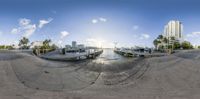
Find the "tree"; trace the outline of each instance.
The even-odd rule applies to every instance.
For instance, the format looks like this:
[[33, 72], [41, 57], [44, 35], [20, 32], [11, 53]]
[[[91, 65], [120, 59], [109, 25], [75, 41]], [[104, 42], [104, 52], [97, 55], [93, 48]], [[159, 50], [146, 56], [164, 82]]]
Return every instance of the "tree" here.
[[54, 50], [58, 48], [58, 46], [54, 44], [53, 43], [51, 47], [52, 49], [53, 50]]
[[153, 42], [153, 43], [155, 47], [156, 49], [159, 43], [157, 39], [156, 38]]
[[165, 36], [162, 41], [165, 43], [167, 43], [169, 41]]
[[169, 37], [171, 38], [169, 39], [174, 41], [175, 39], [176, 38], [172, 36], [173, 37]]
[[[169, 47], [170, 45], [169, 49], [170, 47], [173, 51], [175, 48], [175, 44], [176, 40], [174, 36], [173, 36], [169, 38], [169, 43], [170, 43]], [[178, 45], [178, 42], [177, 42], [176, 44], [177, 46], [178, 47], [177, 43]]]
[[163, 39], [163, 35], [160, 35], [156, 38], [159, 39]]
[[158, 45], [164, 42], [167, 42], [167, 39], [162, 36], [164, 35], [159, 35], [153, 42], [153, 43], [155, 47], [155, 48], [162, 49], [164, 46], [161, 47], [159, 46]]
[[174, 42], [174, 49], [180, 49], [181, 48], [181, 44], [178, 42]]
[[55, 50], [59, 47], [54, 44], [51, 45], [50, 42], [51, 44], [51, 39], [46, 39], [42, 42], [42, 46], [35, 46], [33, 50], [33, 54], [34, 52], [37, 56], [39, 54], [44, 54]]
[[183, 49], [192, 49], [193, 47], [190, 42], [186, 41], [184, 41], [181, 45]]
[[0, 49], [6, 49], [10, 50], [14, 49], [13, 46], [7, 45], [0, 45]]
[[49, 39], [47, 39], [43, 41], [43, 48], [45, 49], [49, 49], [50, 48], [50, 44], [51, 40]]
[[20, 45], [22, 49], [28, 49], [28, 47], [29, 39], [25, 37], [23, 37], [19, 42], [19, 47]]
[[159, 46], [158, 50], [159, 49], [161, 51], [163, 51], [164, 47], [163, 45]]

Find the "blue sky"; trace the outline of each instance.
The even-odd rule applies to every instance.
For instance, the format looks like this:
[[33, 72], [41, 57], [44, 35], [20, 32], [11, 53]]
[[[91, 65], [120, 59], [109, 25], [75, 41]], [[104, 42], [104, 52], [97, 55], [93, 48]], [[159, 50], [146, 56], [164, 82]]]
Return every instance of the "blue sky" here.
[[8, 44], [17, 43], [20, 38], [24, 36], [28, 37], [32, 41], [40, 41], [46, 38], [52, 39], [52, 41], [60, 46], [67, 44], [71, 44], [71, 41], [75, 40], [79, 43], [83, 43], [89, 45], [108, 47], [114, 47], [113, 42], [118, 42], [117, 46], [122, 47], [133, 46], [137, 45], [142, 46], [153, 46], [152, 42], [157, 36], [163, 32], [164, 25], [168, 23], [168, 21], [173, 20], [178, 20], [182, 22], [184, 27], [184, 38], [194, 44], [200, 45], [200, 15], [199, 11], [200, 7], [200, 1], [196, 0], [0, 0], [0, 44]]

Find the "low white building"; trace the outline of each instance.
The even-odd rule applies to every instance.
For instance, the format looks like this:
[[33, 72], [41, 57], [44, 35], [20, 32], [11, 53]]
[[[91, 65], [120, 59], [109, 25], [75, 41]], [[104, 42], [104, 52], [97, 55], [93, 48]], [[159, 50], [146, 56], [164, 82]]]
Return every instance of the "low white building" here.
[[77, 45], [77, 48], [81, 49], [85, 48], [84, 44], [81, 44]]
[[30, 48], [39, 47], [43, 46], [43, 41], [34, 41], [36, 42], [32, 42], [30, 46]]

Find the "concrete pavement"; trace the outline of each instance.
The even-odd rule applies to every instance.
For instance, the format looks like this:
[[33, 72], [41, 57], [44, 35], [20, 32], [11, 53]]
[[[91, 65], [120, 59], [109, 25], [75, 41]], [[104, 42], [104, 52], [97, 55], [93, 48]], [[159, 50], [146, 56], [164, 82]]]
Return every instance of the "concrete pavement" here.
[[134, 58], [125, 60], [118, 62], [113, 62], [109, 64], [103, 62], [99, 62], [95, 60], [91, 60], [81, 61], [77, 63], [69, 62], [60, 62], [44, 60], [34, 56], [24, 53], [5, 51], [0, 51], [0, 99], [95, 99], [93, 98], [100, 99], [145, 99], [199, 99], [200, 97], [200, 55], [200, 51], [196, 50], [192, 51], [179, 52], [172, 55], [160, 57], [144, 58]]

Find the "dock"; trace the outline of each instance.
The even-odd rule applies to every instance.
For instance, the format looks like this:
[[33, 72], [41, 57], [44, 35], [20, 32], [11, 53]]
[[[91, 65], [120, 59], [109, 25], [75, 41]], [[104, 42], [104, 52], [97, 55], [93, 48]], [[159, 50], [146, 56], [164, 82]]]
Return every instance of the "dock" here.
[[98, 56], [103, 53], [103, 50], [101, 49], [98, 50], [85, 52], [79, 53], [67, 53], [64, 55], [59, 53], [59, 51], [56, 51], [52, 52], [39, 56], [39, 57], [50, 60], [65, 61], [75, 61], [87, 59], [93, 59], [97, 57]]

